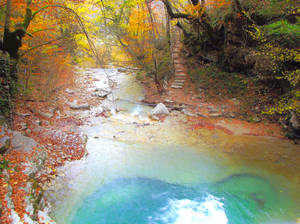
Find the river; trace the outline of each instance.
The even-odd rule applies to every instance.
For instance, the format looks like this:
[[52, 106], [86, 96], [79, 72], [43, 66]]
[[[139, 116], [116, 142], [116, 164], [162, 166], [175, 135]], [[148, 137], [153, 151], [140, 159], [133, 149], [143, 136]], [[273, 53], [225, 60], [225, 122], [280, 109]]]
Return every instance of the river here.
[[[87, 147], [87, 154], [82, 160], [69, 162], [58, 170], [59, 175], [45, 193], [53, 206], [52, 214], [57, 224], [87, 224], [91, 223], [108, 224], [231, 224], [295, 223], [300, 216], [300, 194], [297, 183], [293, 178], [293, 168], [283, 169], [272, 160], [268, 161], [266, 151], [300, 150], [296, 146], [286, 141], [269, 137], [237, 136], [228, 135], [220, 130], [190, 130], [187, 117], [177, 112], [172, 113], [164, 122], [156, 122], [149, 119], [147, 114], [153, 108], [135, 103], [143, 99], [143, 89], [133, 75], [120, 72], [116, 69], [88, 69], [80, 72], [95, 78], [94, 84], [91, 88], [107, 88], [106, 72], [117, 85], [112, 94], [100, 105], [90, 111], [74, 112], [74, 115], [87, 118], [85, 124], [77, 128], [78, 131], [88, 136]], [[108, 118], [94, 116], [97, 111], [107, 105], [111, 107], [116, 107], [121, 110]], [[116, 99], [116, 106], [111, 100]], [[235, 151], [239, 152], [237, 157]]]

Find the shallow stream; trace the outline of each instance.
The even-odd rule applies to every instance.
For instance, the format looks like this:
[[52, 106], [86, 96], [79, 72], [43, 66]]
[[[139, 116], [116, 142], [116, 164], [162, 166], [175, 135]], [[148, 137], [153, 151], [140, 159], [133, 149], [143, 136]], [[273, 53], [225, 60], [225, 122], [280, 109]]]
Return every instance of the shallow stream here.
[[[198, 132], [189, 129], [185, 115], [178, 114], [170, 116], [165, 122], [154, 122], [148, 119], [147, 114], [152, 108], [136, 103], [143, 99], [143, 90], [132, 75], [120, 72], [116, 69], [105, 69], [118, 86], [104, 104], [114, 106], [109, 99], [116, 99], [117, 107], [122, 110], [108, 118], [90, 116], [86, 125], [79, 127], [79, 131], [88, 136], [87, 148], [88, 154], [82, 160], [70, 162], [59, 170], [60, 175], [49, 189], [47, 195], [54, 205], [53, 216], [58, 224], [187, 224], [231, 224], [296, 223], [296, 219], [300, 217], [299, 190], [297, 184], [285, 176], [271, 168], [269, 163], [262, 160], [233, 159], [225, 153], [221, 143], [234, 137], [216, 131]], [[278, 139], [257, 137], [243, 137], [239, 136], [247, 147], [252, 147], [255, 151], [256, 145], [281, 150], [285, 147], [295, 147]], [[106, 78], [103, 69], [91, 69], [85, 72], [90, 76], [102, 81], [94, 81], [96, 88], [107, 88]], [[100, 108], [92, 108], [91, 114]]]

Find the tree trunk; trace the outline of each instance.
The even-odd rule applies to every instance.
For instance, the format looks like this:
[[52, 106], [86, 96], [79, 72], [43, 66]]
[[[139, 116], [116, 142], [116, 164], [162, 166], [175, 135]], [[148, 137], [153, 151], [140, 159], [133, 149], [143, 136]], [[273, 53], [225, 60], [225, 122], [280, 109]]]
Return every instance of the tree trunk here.
[[3, 44], [5, 43], [5, 39], [6, 39], [9, 33], [10, 24], [11, 20], [10, 21], [11, 13], [12, 2], [11, 0], [7, 0], [6, 6], [5, 19], [4, 29]]
[[165, 8], [166, 20], [166, 34], [168, 42], [169, 48], [171, 47], [171, 35], [170, 26], [171, 28], [170, 23], [170, 17], [166, 9]]
[[[154, 74], [155, 83], [157, 87], [159, 93], [162, 94], [163, 90], [163, 89], [160, 82], [158, 77], [158, 73], [157, 58], [156, 58], [154, 53], [152, 50], [152, 58], [154, 66], [155, 71]], [[150, 23], [151, 21], [152, 34], [154, 42], [155, 42], [156, 38], [154, 23], [153, 14], [152, 16], [151, 0], [146, 0], [145, 2], [149, 13]]]

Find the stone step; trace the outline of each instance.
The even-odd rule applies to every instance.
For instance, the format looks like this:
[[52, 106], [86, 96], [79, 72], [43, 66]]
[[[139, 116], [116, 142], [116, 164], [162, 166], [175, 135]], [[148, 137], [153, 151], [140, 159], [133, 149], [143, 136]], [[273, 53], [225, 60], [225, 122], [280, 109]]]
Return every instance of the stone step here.
[[177, 80], [175, 79], [180, 80], [185, 80], [187, 78], [184, 76], [176, 76], [176, 74], [174, 79]]
[[184, 83], [186, 81], [184, 80], [177, 80], [175, 79], [173, 83], [175, 82], [178, 83]]
[[180, 86], [172, 85], [171, 88], [178, 89], [182, 89], [184, 87]]
[[186, 79], [177, 79], [175, 78], [174, 82], [183, 82], [184, 84], [185, 80]]
[[[180, 70], [178, 71], [182, 70], [185, 70], [184, 66], [182, 65], [176, 64], [174, 67], [175, 71]], [[183, 72], [176, 72], [179, 73], [185, 73]]]
[[184, 73], [175, 73], [175, 77], [186, 77], [186, 74]]
[[183, 65], [183, 63], [179, 60], [174, 60], [173, 64], [174, 62], [174, 65]]
[[184, 83], [177, 83], [175, 82], [171, 85], [175, 86], [179, 86], [183, 87], [184, 85]]
[[174, 82], [185, 82], [187, 80], [183, 79], [176, 79], [175, 77]]
[[186, 81], [184, 80], [176, 80], [175, 78], [174, 82], [179, 83], [184, 83]]

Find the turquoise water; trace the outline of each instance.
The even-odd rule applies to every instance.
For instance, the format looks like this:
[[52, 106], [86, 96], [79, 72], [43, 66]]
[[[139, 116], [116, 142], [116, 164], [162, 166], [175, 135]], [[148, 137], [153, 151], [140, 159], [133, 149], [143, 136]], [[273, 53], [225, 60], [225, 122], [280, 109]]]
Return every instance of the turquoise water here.
[[[91, 119], [90, 124], [80, 127], [80, 131], [88, 136], [87, 149], [88, 155], [80, 161], [74, 161], [62, 167], [63, 175], [57, 178], [57, 184], [53, 185], [53, 192], [48, 191], [54, 205], [53, 217], [58, 224], [230, 224], [281, 224], [294, 223], [300, 215], [300, 209], [299, 200], [295, 199], [294, 189], [286, 178], [279, 175], [244, 164], [235, 165], [226, 161], [222, 154], [210, 153], [212, 151], [222, 151], [202, 142], [198, 136], [193, 136], [184, 129], [182, 124], [172, 123], [158, 123], [152, 124], [147, 118], [147, 112], [152, 109], [132, 102], [142, 100], [143, 90], [136, 82], [132, 82], [132, 77], [120, 74], [115, 70], [108, 70], [116, 75], [115, 79], [120, 85], [113, 96], [117, 98], [118, 106], [124, 110], [108, 119], [100, 118]], [[190, 141], [198, 144], [188, 145]], [[277, 145], [272, 145], [275, 151]]]
[[119, 223], [126, 224], [183, 224], [187, 223], [192, 224], [224, 224], [228, 223], [233, 224], [245, 223], [243, 224], [261, 223], [271, 220], [275, 213], [283, 213], [292, 206], [285, 197], [280, 198], [269, 182], [257, 176], [245, 174], [234, 175], [222, 181], [212, 185], [204, 185], [190, 187], [172, 184], [157, 180], [144, 178], [118, 179], [102, 187], [97, 191], [86, 197], [72, 219], [71, 223], [76, 224], [100, 223], [113, 224]]

